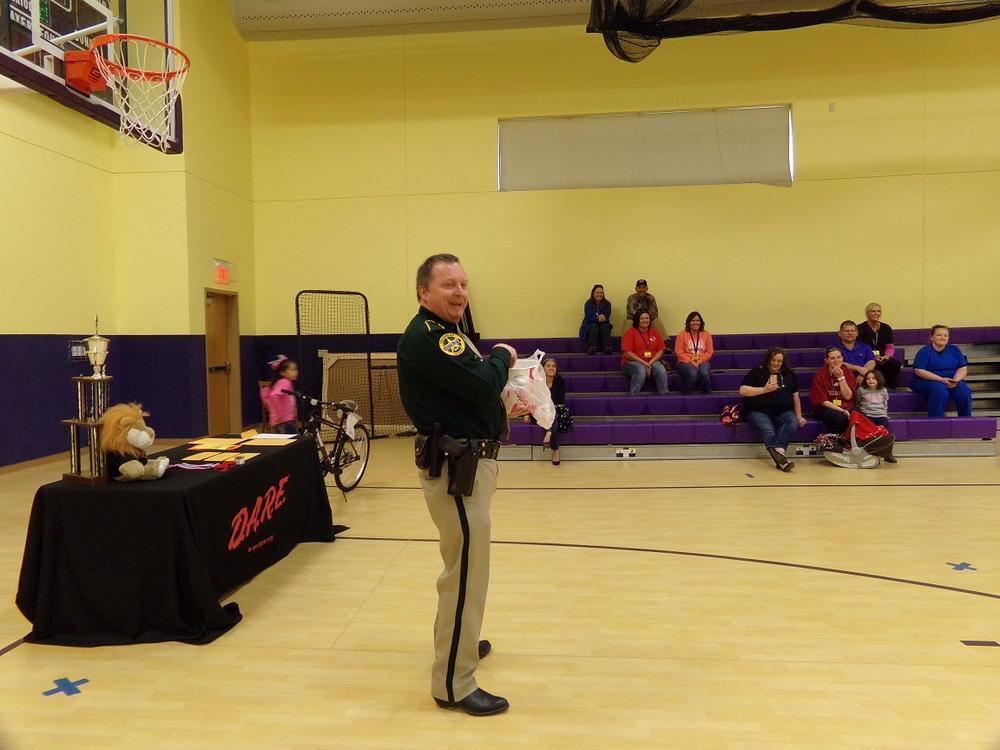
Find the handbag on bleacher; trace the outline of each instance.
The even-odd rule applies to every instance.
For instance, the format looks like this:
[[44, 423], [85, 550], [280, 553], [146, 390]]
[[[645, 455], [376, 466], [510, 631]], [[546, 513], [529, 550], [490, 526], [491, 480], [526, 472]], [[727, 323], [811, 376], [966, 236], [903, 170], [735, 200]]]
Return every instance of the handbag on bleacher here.
[[565, 433], [571, 430], [574, 422], [573, 417], [568, 407], [564, 404], [555, 404], [557, 426], [560, 433]]
[[737, 403], [728, 405], [724, 407], [720, 415], [720, 422], [724, 425], [730, 427], [734, 427], [744, 420], [744, 410], [742, 405]]

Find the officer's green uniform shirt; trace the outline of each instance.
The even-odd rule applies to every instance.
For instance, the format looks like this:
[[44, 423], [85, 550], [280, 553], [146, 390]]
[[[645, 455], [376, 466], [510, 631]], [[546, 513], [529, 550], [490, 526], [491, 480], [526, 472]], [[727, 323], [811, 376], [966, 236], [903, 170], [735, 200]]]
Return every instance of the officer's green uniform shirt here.
[[511, 354], [503, 348], [493, 349], [486, 359], [479, 357], [460, 335], [456, 324], [445, 322], [422, 306], [399, 340], [397, 351], [399, 386], [403, 406], [419, 432], [430, 435], [435, 422], [440, 423], [442, 432], [456, 438], [498, 439], [504, 432], [508, 422], [499, 396], [507, 382]]

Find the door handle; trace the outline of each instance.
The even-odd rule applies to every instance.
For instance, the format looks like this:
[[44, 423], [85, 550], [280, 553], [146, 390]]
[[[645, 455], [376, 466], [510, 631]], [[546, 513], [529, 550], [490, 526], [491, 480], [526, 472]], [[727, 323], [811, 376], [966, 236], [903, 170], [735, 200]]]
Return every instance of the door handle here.
[[217, 372], [224, 371], [228, 375], [231, 371], [231, 363], [227, 361], [222, 365], [210, 366], [207, 368], [209, 372]]

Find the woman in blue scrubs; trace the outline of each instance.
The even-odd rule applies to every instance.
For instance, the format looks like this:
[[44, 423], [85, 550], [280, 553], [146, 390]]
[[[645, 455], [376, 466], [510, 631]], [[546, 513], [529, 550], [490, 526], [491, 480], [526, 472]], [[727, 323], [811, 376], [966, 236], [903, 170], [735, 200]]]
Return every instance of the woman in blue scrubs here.
[[967, 373], [967, 360], [958, 347], [949, 343], [949, 327], [942, 325], [935, 325], [931, 330], [931, 343], [921, 348], [913, 361], [914, 372], [915, 376], [911, 382], [911, 389], [928, 400], [928, 417], [942, 417], [949, 400], [953, 398], [959, 416], [972, 416], [972, 392], [965, 380]]

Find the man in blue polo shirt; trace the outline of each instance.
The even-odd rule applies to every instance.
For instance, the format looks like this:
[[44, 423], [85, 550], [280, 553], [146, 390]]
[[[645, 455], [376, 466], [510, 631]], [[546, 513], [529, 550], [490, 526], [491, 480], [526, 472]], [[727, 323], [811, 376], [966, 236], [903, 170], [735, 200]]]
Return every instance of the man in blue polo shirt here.
[[857, 381], [861, 382], [867, 373], [875, 369], [876, 363], [873, 351], [867, 344], [857, 341], [858, 329], [856, 322], [850, 320], [846, 320], [841, 323], [839, 330], [839, 341], [837, 346], [843, 355], [844, 361], [843, 366], [855, 373]]

